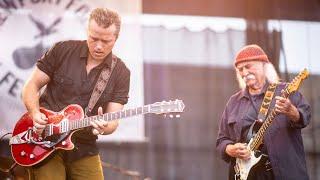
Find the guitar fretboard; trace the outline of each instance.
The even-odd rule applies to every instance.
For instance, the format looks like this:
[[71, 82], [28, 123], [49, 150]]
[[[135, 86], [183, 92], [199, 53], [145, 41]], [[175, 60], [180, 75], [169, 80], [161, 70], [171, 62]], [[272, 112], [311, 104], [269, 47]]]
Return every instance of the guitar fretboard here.
[[[274, 108], [270, 113], [266, 120], [265, 120], [257, 133], [253, 139], [252, 143], [250, 145], [250, 150], [257, 150], [261, 144], [264, 137], [264, 135], [267, 129], [269, 128], [273, 121], [275, 117], [278, 113], [277, 113]], [[281, 96], [281, 97], [288, 98], [288, 97], [290, 94], [287, 88], [286, 88], [282, 91]]]
[[[151, 105], [145, 105], [145, 106], [129, 109], [124, 110], [116, 112], [106, 113], [102, 115], [98, 115], [84, 118], [79, 120], [71, 121], [65, 120], [60, 122], [60, 132], [58, 133], [64, 133], [66, 132], [91, 126], [91, 121], [100, 120], [107, 121], [107, 122], [115, 120], [143, 114], [150, 113], [151, 113]], [[45, 129], [45, 134], [46, 136], [50, 136], [54, 134], [53, 131], [53, 125], [49, 124]]]

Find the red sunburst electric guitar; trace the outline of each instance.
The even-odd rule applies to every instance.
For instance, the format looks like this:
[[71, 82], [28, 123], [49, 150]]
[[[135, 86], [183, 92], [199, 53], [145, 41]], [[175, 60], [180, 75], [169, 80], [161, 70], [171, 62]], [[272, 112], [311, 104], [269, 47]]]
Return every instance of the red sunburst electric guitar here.
[[[45, 114], [48, 119], [48, 123], [41, 135], [37, 135], [33, 130], [33, 123], [32, 119], [28, 113], [25, 113], [16, 124], [13, 133], [11, 140], [10, 138], [11, 151], [13, 158], [17, 164], [24, 166], [29, 166], [36, 165], [47, 157], [53, 152], [58, 149], [71, 150], [75, 147], [71, 140], [71, 137], [73, 133], [82, 128], [91, 126], [90, 121], [101, 119], [106, 121], [110, 121], [147, 113], [161, 114], [176, 113], [183, 112], [185, 106], [181, 100], [177, 100], [173, 101], [165, 101], [143, 106], [141, 107], [130, 109], [88, 117], [84, 117], [83, 109], [78, 105], [70, 105], [59, 112], [55, 112], [42, 108], [39, 110]], [[172, 114], [169, 116], [173, 118]], [[175, 116], [179, 118], [179, 115]]]

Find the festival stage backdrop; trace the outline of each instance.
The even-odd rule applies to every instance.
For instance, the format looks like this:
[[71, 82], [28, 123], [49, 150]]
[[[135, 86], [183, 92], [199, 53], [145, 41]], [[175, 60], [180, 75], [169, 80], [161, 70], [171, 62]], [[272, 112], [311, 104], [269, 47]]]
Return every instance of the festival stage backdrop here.
[[[93, 8], [100, 7], [106, 7], [117, 10], [122, 17], [122, 29], [114, 51], [127, 65], [131, 70], [131, 77], [130, 100], [126, 108], [142, 106], [144, 102], [143, 95], [143, 69], [140, 26], [135, 20], [141, 11], [140, 1], [107, 1], [100, 0], [88, 1], [83, 0], [75, 1], [71, 0], [51, 1], [26, 1], [0, 1], [0, 102], [0, 136], [7, 132], [12, 132], [15, 123], [26, 110], [21, 99], [21, 91], [24, 84], [31, 72], [36, 62], [44, 53], [49, 48], [58, 41], [74, 39], [86, 39], [86, 34], [87, 20], [89, 13]], [[145, 139], [144, 134], [144, 123], [143, 116], [137, 116], [121, 122], [120, 126], [116, 133], [109, 136], [101, 136], [98, 140], [129, 141], [142, 141]]]

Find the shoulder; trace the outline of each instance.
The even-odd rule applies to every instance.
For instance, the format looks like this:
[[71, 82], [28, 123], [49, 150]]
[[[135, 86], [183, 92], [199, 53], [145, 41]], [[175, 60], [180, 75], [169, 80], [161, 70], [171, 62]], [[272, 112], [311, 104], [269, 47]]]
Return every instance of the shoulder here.
[[124, 75], [130, 75], [130, 71], [128, 67], [127, 66], [124, 61], [121, 61], [123, 60], [115, 55], [112, 55], [114, 56], [112, 57], [117, 59], [116, 69], [117, 67], [118, 72], [119, 72]]
[[230, 97], [227, 102], [226, 107], [226, 109], [235, 107], [236, 104], [240, 103], [240, 100], [243, 98], [245, 98], [243, 94], [243, 90], [241, 90], [237, 92], [231, 96]]
[[53, 47], [57, 49], [58, 50], [67, 50], [71, 48], [73, 49], [78, 47], [79, 48], [84, 47], [82, 46], [86, 45], [86, 41], [84, 40], [68, 40], [66, 41], [60, 41], [56, 43], [55, 43]]
[[245, 90], [241, 90], [237, 92], [230, 97], [228, 102], [232, 101], [230, 102], [238, 101], [245, 96], [243, 94], [244, 92], [243, 91]]

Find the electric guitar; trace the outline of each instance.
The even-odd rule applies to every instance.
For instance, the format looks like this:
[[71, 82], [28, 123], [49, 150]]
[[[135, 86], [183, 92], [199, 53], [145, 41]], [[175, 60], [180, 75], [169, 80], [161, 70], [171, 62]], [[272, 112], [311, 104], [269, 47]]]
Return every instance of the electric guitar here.
[[[33, 129], [33, 122], [29, 113], [25, 113], [18, 121], [15, 126], [13, 132], [11, 140], [10, 138], [11, 152], [12, 156], [16, 163], [22, 166], [30, 166], [38, 164], [56, 150], [58, 149], [71, 150], [75, 147], [71, 140], [71, 137], [73, 133], [85, 127], [91, 127], [90, 121], [97, 120], [111, 121], [147, 113], [164, 114], [172, 113], [169, 117], [174, 117], [173, 113], [179, 113], [183, 112], [185, 105], [181, 100], [176, 100], [174, 101], [168, 101], [158, 102], [140, 107], [99, 115], [88, 117], [84, 117], [84, 112], [81, 106], [74, 104], [68, 106], [59, 112], [54, 112], [41, 107], [40, 110], [48, 119], [48, 123], [41, 135], [36, 134]], [[176, 117], [181, 117], [177, 114]]]
[[[245, 160], [237, 158], [236, 159], [236, 163], [234, 167], [235, 171], [235, 180], [245, 180], [247, 179], [251, 169], [258, 163], [259, 163], [263, 156], [260, 152], [259, 154], [259, 148], [262, 143], [264, 136], [265, 133], [272, 123], [275, 117], [278, 113], [273, 108], [272, 110], [268, 116], [261, 126], [257, 133], [250, 140], [247, 147], [250, 153], [250, 158], [249, 160]], [[309, 73], [305, 68], [304, 70], [299, 73], [292, 81], [293, 82], [288, 83], [285, 88], [281, 91], [281, 97], [288, 98], [290, 94], [291, 94], [296, 91], [297, 91], [302, 81], [308, 77]]]

